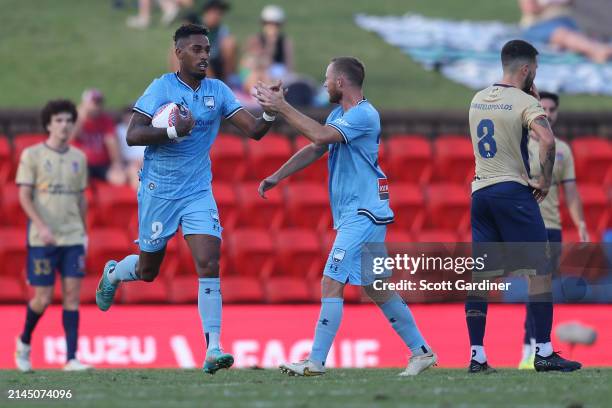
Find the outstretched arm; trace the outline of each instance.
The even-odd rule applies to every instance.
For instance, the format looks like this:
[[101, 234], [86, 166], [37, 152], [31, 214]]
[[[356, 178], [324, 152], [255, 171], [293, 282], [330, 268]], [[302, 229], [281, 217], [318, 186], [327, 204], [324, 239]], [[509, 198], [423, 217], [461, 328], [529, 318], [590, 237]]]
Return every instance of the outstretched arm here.
[[323, 146], [334, 143], [341, 142], [344, 140], [339, 131], [330, 126], [324, 126], [303, 114], [291, 106], [285, 99], [283, 91], [277, 91], [261, 86], [259, 83], [256, 88], [257, 92], [255, 96], [262, 107], [266, 110], [276, 112], [282, 115], [288, 123], [316, 145]]
[[271, 128], [273, 121], [267, 121], [264, 117], [258, 118], [255, 117], [249, 112], [244, 109], [241, 109], [228, 120], [248, 137], [259, 141], [268, 131]]
[[309, 144], [296, 153], [273, 174], [262, 181], [259, 187], [258, 191], [261, 197], [265, 198], [265, 192], [278, 184], [282, 180], [301, 170], [314, 162], [320, 158], [326, 153], [328, 149], [326, 145], [321, 145]]

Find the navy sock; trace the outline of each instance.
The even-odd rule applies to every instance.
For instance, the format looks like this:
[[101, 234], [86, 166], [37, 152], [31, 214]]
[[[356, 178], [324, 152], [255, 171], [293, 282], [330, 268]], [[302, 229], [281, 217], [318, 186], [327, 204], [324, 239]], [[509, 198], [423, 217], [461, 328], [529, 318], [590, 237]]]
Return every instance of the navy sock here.
[[553, 306], [550, 293], [544, 293], [546, 294], [531, 295], [530, 300], [529, 307], [532, 313], [535, 331], [535, 335], [536, 343], [546, 343], [551, 341], [551, 334], [553, 318]]
[[535, 326], [533, 318], [533, 314], [531, 309], [527, 303], [526, 308], [526, 312], [524, 328], [525, 329], [524, 338], [523, 344], [531, 344], [531, 339], [535, 337]]
[[63, 324], [66, 340], [66, 357], [67, 361], [76, 358], [78, 336], [79, 314], [78, 310], [75, 311], [63, 310], [62, 318]]
[[483, 346], [483, 342], [486, 324], [486, 318], [488, 307], [487, 301], [482, 298], [469, 297], [465, 304], [466, 319], [470, 340], [470, 346]]
[[26, 318], [23, 332], [21, 335], [21, 341], [24, 343], [29, 345], [31, 343], [31, 339], [32, 333], [39, 320], [42, 315], [42, 313], [39, 314], [32, 310], [28, 303], [27, 307]]

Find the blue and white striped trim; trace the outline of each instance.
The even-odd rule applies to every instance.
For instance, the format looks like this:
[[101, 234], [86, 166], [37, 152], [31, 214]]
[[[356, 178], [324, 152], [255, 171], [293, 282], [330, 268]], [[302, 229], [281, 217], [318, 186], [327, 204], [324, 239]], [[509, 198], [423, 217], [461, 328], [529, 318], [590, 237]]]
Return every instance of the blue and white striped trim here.
[[245, 109], [241, 106], [239, 107], [234, 110], [229, 114], [226, 117], [225, 115], [225, 119], [229, 119], [233, 116], [239, 111], [243, 109]]
[[331, 123], [328, 123], [327, 126], [329, 126], [335, 129], [340, 133], [344, 140], [344, 143], [347, 144], [349, 143], [349, 141], [345, 133], [337, 126]]
[[380, 218], [377, 217], [367, 209], [358, 209], [357, 212], [358, 215], [364, 215], [370, 218], [373, 223], [377, 225], [384, 225], [389, 224], [394, 222], [394, 217]]
[[132, 110], [139, 113], [144, 115], [152, 119], [153, 117], [154, 116], [136, 107], [133, 107]]

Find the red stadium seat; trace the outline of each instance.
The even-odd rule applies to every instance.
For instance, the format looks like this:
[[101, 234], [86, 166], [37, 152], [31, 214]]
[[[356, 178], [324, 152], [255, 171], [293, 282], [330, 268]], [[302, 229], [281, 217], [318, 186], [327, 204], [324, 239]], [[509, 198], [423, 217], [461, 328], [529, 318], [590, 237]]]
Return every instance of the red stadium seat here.
[[270, 275], [273, 271], [275, 267], [274, 244], [270, 233], [265, 229], [238, 229], [229, 236], [230, 246], [230, 253], [233, 275], [242, 276], [258, 276], [265, 277]]
[[447, 183], [438, 183], [430, 185], [427, 189], [428, 213], [428, 225], [434, 228], [451, 229], [457, 231], [462, 231], [468, 227], [470, 216], [470, 192], [466, 186]]
[[420, 232], [416, 236], [416, 242], [432, 243], [441, 242], [447, 243], [458, 242], [459, 235], [453, 230], [435, 229], [428, 229]]
[[275, 254], [277, 261], [276, 275], [289, 276], [294, 276], [304, 280], [308, 276], [321, 272], [324, 265], [325, 259], [321, 257], [319, 241], [314, 231], [306, 229], [285, 229], [277, 232], [275, 239]]
[[15, 277], [23, 280], [27, 257], [27, 233], [25, 228], [4, 228], [0, 230], [0, 274], [3, 278], [9, 276]]
[[[299, 172], [294, 176], [295, 180], [310, 181], [320, 183], [327, 183], [328, 170], [327, 161], [327, 156], [325, 155], [318, 160]], [[295, 152], [312, 143], [309, 140], [302, 136], [298, 136], [295, 140]]]
[[7, 183], [12, 176], [13, 162], [12, 150], [8, 138], [4, 135], [0, 134], [0, 185]]
[[[136, 281], [127, 283], [122, 285], [122, 290], [121, 297], [122, 303], [128, 304], [151, 303], [166, 303], [168, 299], [168, 291], [164, 279], [160, 276], [152, 282]], [[196, 281], [195, 279], [194, 286], [197, 286]]]
[[398, 181], [424, 184], [428, 182], [431, 177], [433, 160], [431, 144], [429, 140], [423, 136], [419, 135], [393, 135], [386, 143], [386, 154], [385, 158], [387, 165], [383, 169], [392, 182]]
[[237, 223], [238, 226], [242, 226], [268, 228], [277, 228], [283, 223], [284, 217], [284, 205], [282, 191], [282, 187], [280, 186], [266, 192], [267, 199], [261, 198], [258, 193], [259, 182], [241, 183], [236, 189], [239, 206], [239, 213]]
[[231, 276], [226, 276], [224, 275], [221, 280], [221, 288], [223, 295], [223, 303], [259, 303], [264, 301], [264, 293], [260, 279], [255, 277]]
[[407, 183], [394, 183], [390, 183], [390, 203], [395, 215], [395, 220], [394, 224], [400, 228], [410, 231], [419, 231], [422, 227], [425, 221], [425, 198], [419, 185]]
[[234, 135], [219, 134], [212, 146], [210, 154], [214, 179], [215, 180], [230, 182], [240, 181], [244, 179], [247, 167], [247, 158], [244, 141], [242, 137]]
[[290, 158], [292, 152], [291, 145], [288, 138], [279, 134], [268, 134], [262, 140], [256, 141], [251, 139], [247, 140], [249, 168], [247, 174], [247, 179], [260, 181], [266, 177], [272, 174], [286, 161]]
[[23, 277], [9, 276], [5, 276], [1, 275], [2, 284], [0, 284], [0, 303], [20, 303], [26, 301], [28, 298], [27, 292], [25, 288], [25, 283]]
[[612, 182], [612, 144], [609, 140], [592, 136], [588, 136], [574, 139], [571, 144], [572, 151], [574, 156], [576, 175], [579, 184], [584, 182], [591, 183], [601, 183], [603, 179], [608, 181], [608, 183]]
[[387, 230], [385, 242], [390, 243], [411, 243], [414, 237], [409, 233], [392, 224]]
[[[589, 229], [597, 232], [601, 232], [607, 227], [612, 206], [610, 201], [607, 196], [605, 191], [600, 184], [594, 184], [578, 183], [578, 189], [583, 205], [585, 221]], [[567, 226], [571, 226], [572, 222], [566, 205], [561, 206], [563, 224]]]
[[47, 135], [43, 133], [25, 133], [16, 135], [13, 141], [14, 150], [15, 164], [16, 165], [18, 164], [22, 153], [26, 148], [35, 144], [43, 142], [47, 139]]
[[129, 224], [133, 218], [137, 218], [138, 211], [137, 194], [135, 190], [129, 186], [115, 186], [105, 183], [97, 186], [95, 195], [96, 199], [97, 213], [96, 225], [123, 228]]
[[0, 207], [2, 220], [4, 224], [13, 226], [24, 227], [27, 225], [28, 219], [19, 202], [19, 188], [16, 184], [9, 182], [0, 188]]
[[434, 180], [457, 183], [466, 183], [472, 179], [474, 175], [474, 168], [475, 162], [472, 144], [469, 136], [465, 135], [444, 135], [438, 137], [434, 142], [435, 157], [434, 164], [435, 167]]
[[168, 301], [172, 303], [196, 303], [198, 298], [198, 291], [199, 283], [196, 275], [189, 276], [187, 275], [178, 275], [166, 280], [168, 293]]
[[213, 182], [213, 194], [218, 207], [220, 220], [222, 227], [226, 230], [230, 230], [234, 228], [236, 224], [238, 216], [238, 206], [236, 193], [231, 183]]
[[331, 228], [332, 220], [327, 186], [322, 183], [306, 182], [294, 182], [288, 184], [286, 190], [286, 205], [288, 217], [288, 223], [293, 226], [322, 230]]
[[[95, 274], [91, 274], [83, 279], [81, 283], [81, 290], [80, 299], [81, 303], [86, 304], [95, 304], [95, 297], [96, 291], [99, 281], [99, 276], [92, 276]], [[56, 286], [61, 286], [60, 284]]]
[[117, 228], [98, 228], [93, 230], [89, 234], [89, 243], [86, 261], [87, 269], [87, 273], [95, 275], [102, 273], [105, 263], [111, 259], [119, 261], [128, 255], [138, 251], [137, 245], [129, 240], [124, 230]]
[[265, 280], [265, 298], [268, 303], [307, 303], [312, 301], [312, 295], [309, 288], [309, 283], [305, 278], [295, 277], [285, 277], [277, 276]]

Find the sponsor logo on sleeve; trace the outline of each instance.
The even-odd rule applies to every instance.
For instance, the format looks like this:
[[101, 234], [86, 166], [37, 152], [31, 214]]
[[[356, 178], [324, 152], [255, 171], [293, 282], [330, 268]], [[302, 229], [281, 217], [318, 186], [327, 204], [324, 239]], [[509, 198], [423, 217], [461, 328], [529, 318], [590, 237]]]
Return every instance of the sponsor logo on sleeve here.
[[388, 182], [387, 178], [379, 178], [378, 181], [378, 189], [379, 199], [382, 200], [388, 200], [389, 198], [389, 189]]

